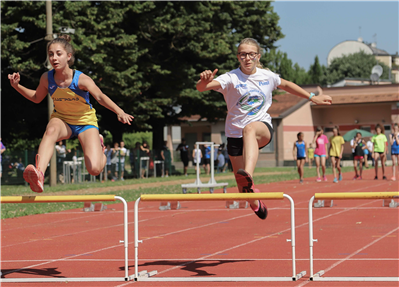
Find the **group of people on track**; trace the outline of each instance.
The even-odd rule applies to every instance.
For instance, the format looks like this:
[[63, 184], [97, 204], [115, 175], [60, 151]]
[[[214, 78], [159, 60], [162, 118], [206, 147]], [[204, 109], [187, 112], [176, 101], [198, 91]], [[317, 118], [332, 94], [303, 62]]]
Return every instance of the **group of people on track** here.
[[[316, 182], [327, 181], [326, 173], [326, 161], [330, 157], [334, 180], [332, 182], [337, 183], [342, 180], [341, 165], [341, 160], [343, 155], [345, 140], [340, 134], [338, 127], [332, 129], [333, 135], [328, 139], [320, 126], [317, 130], [312, 142], [308, 145], [304, 140], [304, 136], [302, 132], [297, 133], [297, 140], [293, 146], [293, 157], [296, 162], [301, 184], [303, 182], [304, 164], [314, 157], [317, 175]], [[389, 142], [384, 132], [384, 128], [379, 123], [375, 127], [375, 135], [370, 138], [370, 144], [363, 139], [361, 132], [357, 132], [354, 138], [350, 140], [355, 174], [353, 180], [362, 180], [363, 164], [368, 167], [368, 158], [374, 160], [375, 174], [374, 180], [378, 180], [378, 161], [381, 161], [382, 175], [382, 179], [387, 180], [385, 173], [388, 148], [388, 144], [391, 144], [392, 169], [392, 175], [391, 180], [396, 182], [396, 167], [399, 163], [399, 126], [395, 123], [393, 126], [393, 133], [389, 135]], [[320, 174], [320, 165], [322, 170], [322, 177]], [[316, 150], [311, 147], [316, 145]]]

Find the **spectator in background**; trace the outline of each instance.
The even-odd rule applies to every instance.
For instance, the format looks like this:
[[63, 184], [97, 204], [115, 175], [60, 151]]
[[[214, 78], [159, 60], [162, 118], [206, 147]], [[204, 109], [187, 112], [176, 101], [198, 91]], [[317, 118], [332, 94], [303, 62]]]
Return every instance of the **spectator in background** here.
[[121, 176], [120, 178], [123, 182], [124, 180], [124, 175], [125, 159], [127, 151], [126, 147], [125, 149], [125, 145], [124, 141], [121, 141], [120, 144], [120, 164], [117, 165], [117, 171], [119, 171], [119, 167], [120, 165]]
[[[200, 169], [201, 162], [203, 165], [203, 161], [202, 159], [203, 157], [201, 149], [200, 150], [199, 145], [197, 149], [197, 145], [194, 145], [194, 147], [192, 155], [193, 160], [193, 164], [195, 168], [195, 171], [197, 171], [197, 164], [198, 162], [199, 169], [199, 173], [201, 173], [201, 167]], [[205, 169], [205, 164], [204, 166], [204, 171]]]
[[367, 170], [369, 168], [368, 161], [370, 157], [370, 152], [368, 148], [368, 142], [367, 144], [366, 140], [364, 140], [365, 142], [365, 146], [367, 146], [363, 149], [364, 155], [364, 166]]
[[180, 150], [180, 156], [184, 166], [184, 175], [187, 176], [187, 172], [189, 159], [188, 154], [189, 156], [189, 147], [186, 143], [185, 139], [183, 137], [181, 142], [176, 149], [176, 151]]
[[[143, 143], [140, 147], [141, 151], [140, 154], [140, 158], [145, 157], [149, 157], [150, 155], [150, 149], [148, 143], [145, 141], [143, 141]], [[143, 160], [141, 166], [142, 171], [141, 172], [141, 178], [145, 178], [145, 174], [147, 169], [147, 163], [149, 166], [149, 160]], [[148, 178], [148, 173], [147, 176]]]
[[310, 144], [309, 142], [309, 148], [307, 150], [307, 155], [309, 166], [310, 169], [313, 163], [314, 157], [314, 149], [311, 142]]
[[391, 151], [392, 165], [392, 176], [391, 180], [394, 181], [396, 181], [396, 173], [395, 166], [399, 166], [399, 127], [397, 123], [396, 122], [393, 126], [393, 132], [390, 136]]
[[0, 178], [2, 178], [2, 156], [3, 152], [7, 149], [6, 148], [3, 144], [1, 140], [2, 140], [0, 137]]
[[58, 144], [57, 146], [56, 144], [57, 160], [57, 166], [58, 180], [62, 183], [64, 183], [63, 172], [63, 164], [66, 159], [67, 153], [67, 152], [70, 153], [71, 151], [69, 148], [67, 151], [65, 144], [64, 146], [63, 141], [59, 141]]
[[18, 162], [14, 163], [13, 167], [17, 170], [17, 177], [19, 181], [23, 181], [23, 173], [25, 169], [25, 166], [22, 161], [22, 158], [20, 158], [19, 157]]
[[322, 166], [323, 180], [327, 182], [327, 177], [325, 176], [326, 164], [326, 160], [328, 159], [327, 148], [327, 144], [329, 143], [328, 139], [323, 133], [323, 129], [320, 127], [318, 127], [313, 142], [316, 146], [315, 152], [314, 153], [316, 165], [317, 177], [316, 181], [321, 183], [320, 170], [320, 165]]
[[211, 151], [211, 147], [207, 145], [204, 145], [205, 151], [204, 162], [206, 173], [206, 175], [209, 175], [210, 171], [210, 165]]
[[[361, 180], [362, 178], [362, 168], [364, 157], [364, 151], [367, 147], [366, 143], [365, 142], [361, 137], [361, 133], [359, 131], [351, 142], [351, 145], [354, 152], [354, 159], [353, 163], [354, 163], [355, 176], [352, 180]], [[357, 166], [359, 163], [359, 172], [358, 174]]]
[[165, 173], [165, 177], [168, 177], [171, 172], [171, 153], [168, 147], [167, 146], [167, 141], [164, 141], [164, 144], [161, 151], [161, 157], [164, 162]]
[[111, 160], [113, 151], [112, 150], [109, 144], [107, 144], [106, 147], [105, 151], [104, 149], [104, 153], [106, 156], [106, 168], [107, 174], [105, 174], [105, 170], [103, 171], [104, 173], [104, 178], [106, 177], [110, 180], [112, 180], [111, 167]]
[[371, 139], [370, 137], [369, 139], [366, 143], [367, 149], [369, 153], [367, 157], [367, 161], [370, 158], [372, 162], [372, 166], [374, 166], [374, 155], [373, 157], [374, 152], [373, 147], [374, 149], [373, 144], [370, 139]]
[[304, 167], [306, 160], [306, 153], [307, 147], [306, 143], [303, 139], [304, 136], [302, 132], [297, 133], [297, 141], [294, 143], [293, 148], [293, 156], [297, 166], [298, 172], [300, 179], [300, 183], [303, 183], [303, 179]]
[[132, 172], [135, 178], [140, 178], [140, 160], [141, 146], [140, 142], [136, 142], [134, 148], [130, 150], [130, 162], [132, 170]]
[[225, 160], [224, 156], [222, 152], [222, 150], [218, 149], [217, 164], [217, 173], [218, 173], [222, 172], [223, 168], [225, 165]]
[[381, 161], [383, 180], [386, 180], [385, 171], [385, 162], [387, 150], [387, 139], [384, 133], [384, 128], [379, 124], [377, 124], [375, 128], [377, 134], [372, 137], [371, 141], [373, 144], [374, 149], [375, 169], [375, 178], [373, 179], [377, 180], [378, 178], [378, 158]]
[[222, 153], [225, 159], [225, 164], [222, 171], [224, 173], [226, 172], [226, 168], [229, 168], [227, 169], [232, 170], [231, 165], [231, 164], [227, 150], [225, 143], [221, 143], [223, 144], [218, 148], [222, 151]]
[[117, 164], [118, 166], [119, 160], [119, 145], [118, 143], [114, 143], [114, 147], [110, 150], [112, 150], [111, 159], [111, 171], [112, 177], [111, 181], [114, 181], [118, 179]]
[[[337, 183], [342, 180], [342, 176], [340, 162], [342, 158], [344, 147], [344, 142], [345, 144], [344, 138], [340, 135], [338, 127], [334, 127], [333, 130], [333, 136], [329, 138], [330, 144], [329, 154], [330, 156], [332, 165], [333, 173], [334, 178], [333, 183]], [[336, 168], [338, 171], [338, 181], [337, 179]]]

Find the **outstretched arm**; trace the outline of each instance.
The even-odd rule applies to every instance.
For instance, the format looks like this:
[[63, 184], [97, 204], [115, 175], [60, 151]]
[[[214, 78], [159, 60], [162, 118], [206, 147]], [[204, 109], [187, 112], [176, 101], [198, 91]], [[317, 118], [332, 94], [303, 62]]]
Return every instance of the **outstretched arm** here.
[[127, 114], [119, 107], [107, 96], [106, 96], [94, 82], [91, 78], [86, 75], [82, 74], [79, 78], [79, 82], [78, 84], [80, 89], [83, 90], [89, 91], [90, 94], [103, 106], [117, 114], [118, 120], [123, 123], [131, 125], [130, 124], [134, 117], [128, 114]]
[[[310, 95], [310, 93], [309, 93], [294, 83], [291, 82], [283, 79], [281, 79], [281, 83], [278, 87], [290, 93], [303, 98], [309, 99]], [[318, 91], [318, 95], [317, 96], [313, 96], [311, 99], [312, 102], [318, 105], [331, 105], [332, 101], [331, 97], [327, 95], [323, 95], [323, 90], [319, 87], [317, 87]]]
[[7, 76], [10, 81], [11, 86], [23, 96], [27, 99], [35, 103], [39, 103], [45, 98], [48, 93], [48, 83], [47, 72], [43, 74], [42, 73], [39, 84], [36, 90], [29, 89], [19, 84], [20, 80], [20, 76], [19, 73], [14, 73]]
[[197, 83], [196, 86], [197, 90], [201, 92], [211, 90], [215, 90], [220, 88], [221, 86], [221, 84], [217, 81], [213, 80], [218, 70], [219, 69], [215, 69], [213, 72], [209, 70], [207, 70], [201, 73], [200, 75], [200, 79]]

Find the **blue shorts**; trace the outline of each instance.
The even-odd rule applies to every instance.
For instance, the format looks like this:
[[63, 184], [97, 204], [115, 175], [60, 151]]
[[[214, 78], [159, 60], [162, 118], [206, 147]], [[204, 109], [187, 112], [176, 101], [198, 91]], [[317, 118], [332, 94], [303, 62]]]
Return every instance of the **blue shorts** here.
[[369, 153], [368, 149], [365, 149], [363, 150], [365, 155], [368, 155]]
[[81, 133], [87, 130], [93, 128], [97, 128], [95, 129], [99, 130], [98, 127], [97, 127], [93, 125], [75, 125], [67, 124], [71, 129], [72, 130], [72, 134], [70, 138], [71, 139], [78, 136]]
[[326, 155], [320, 155], [314, 154], [314, 157], [326, 157]]

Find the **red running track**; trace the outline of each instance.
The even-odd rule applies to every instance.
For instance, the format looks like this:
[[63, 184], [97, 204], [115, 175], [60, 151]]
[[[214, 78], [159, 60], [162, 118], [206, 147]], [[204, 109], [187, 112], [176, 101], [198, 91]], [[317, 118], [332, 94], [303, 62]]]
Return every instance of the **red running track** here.
[[[260, 277], [291, 276], [291, 244], [285, 241], [290, 235], [290, 220], [289, 203], [286, 199], [282, 201], [266, 201], [270, 216], [264, 221], [258, 219], [250, 209], [226, 209], [223, 202], [181, 202], [182, 208], [178, 210], [159, 211], [159, 202], [141, 202], [139, 208], [139, 239], [144, 240], [139, 249], [139, 270], [156, 270], [161, 277], [185, 277], [210, 276], [227, 277], [233, 276], [248, 277]], [[81, 209], [2, 220], [1, 249], [1, 267], [3, 278], [42, 277], [124, 277], [124, 260], [123, 245], [118, 241], [123, 239], [123, 204], [108, 205], [108, 210], [102, 212], [84, 213]], [[325, 270], [325, 277], [362, 276], [380, 276], [399, 277], [398, 240], [398, 208], [382, 207], [382, 200], [348, 200], [334, 202], [334, 207], [314, 208], [314, 238], [319, 239], [314, 245], [314, 271]], [[297, 180], [258, 185], [259, 190], [266, 192], [283, 192], [291, 196], [295, 201], [297, 273], [305, 270], [309, 273], [308, 204], [312, 195], [317, 192], [339, 192], [398, 191], [398, 182], [373, 180], [373, 171], [367, 170], [362, 181], [352, 181], [352, 173], [346, 173], [342, 182], [333, 185], [331, 175], [326, 182], [316, 183], [314, 178], [305, 180], [304, 184], [299, 184]], [[365, 286], [398, 286], [398, 282], [310, 282], [308, 275], [296, 282], [147, 282], [68, 282], [68, 286]], [[134, 241], [133, 214], [134, 202], [129, 202], [129, 274], [134, 275]], [[65, 286], [65, 283], [3, 283], [2, 286]], [[236, 188], [230, 188], [227, 192], [236, 192]]]

